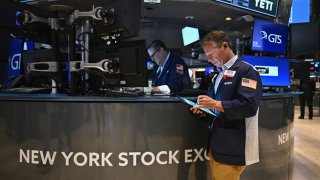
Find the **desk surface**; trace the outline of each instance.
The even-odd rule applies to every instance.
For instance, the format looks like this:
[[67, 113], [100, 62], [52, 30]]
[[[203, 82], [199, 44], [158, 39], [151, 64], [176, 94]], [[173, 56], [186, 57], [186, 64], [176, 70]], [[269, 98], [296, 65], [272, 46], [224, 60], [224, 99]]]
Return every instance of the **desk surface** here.
[[[71, 96], [64, 94], [16, 94], [0, 93], [0, 101], [29, 101], [44, 102], [42, 101], [49, 102], [104, 102], [180, 102], [178, 98], [174, 96], [150, 96], [128, 97], [113, 97], [91, 96]], [[286, 98], [293, 97], [298, 92], [287, 92], [285, 93], [264, 93], [262, 99], [269, 99]], [[196, 97], [190, 97], [191, 99]]]

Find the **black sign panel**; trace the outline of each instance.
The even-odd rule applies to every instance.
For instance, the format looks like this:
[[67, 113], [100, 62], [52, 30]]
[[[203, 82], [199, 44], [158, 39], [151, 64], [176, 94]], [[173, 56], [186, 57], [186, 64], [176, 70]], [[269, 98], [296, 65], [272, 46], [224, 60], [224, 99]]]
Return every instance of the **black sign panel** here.
[[258, 13], [260, 13], [269, 16], [276, 17], [277, 15], [278, 8], [279, 4], [279, 0], [215, 0], [215, 1], [230, 5], [240, 8]]

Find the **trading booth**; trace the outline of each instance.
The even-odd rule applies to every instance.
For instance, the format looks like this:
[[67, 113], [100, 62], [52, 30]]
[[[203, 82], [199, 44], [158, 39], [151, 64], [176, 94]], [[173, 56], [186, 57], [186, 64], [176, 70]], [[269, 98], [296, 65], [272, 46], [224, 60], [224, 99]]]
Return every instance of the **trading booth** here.
[[[19, 54], [20, 69], [8, 68], [11, 75], [1, 88], [0, 97], [0, 170], [1, 178], [13, 180], [28, 179], [39, 180], [43, 179], [62, 180], [73, 179], [156, 180], [189, 179], [204, 180], [210, 178], [209, 161], [207, 154], [207, 145], [209, 133], [208, 126], [212, 123], [198, 117], [189, 112], [189, 106], [181, 101], [179, 95], [195, 102], [197, 95], [205, 92], [193, 89], [176, 94], [143, 94], [132, 87], [147, 87], [151, 72], [148, 68], [153, 66], [146, 51], [146, 39], [129, 39], [139, 34], [141, 0], [116, 0], [96, 3], [94, 7], [89, 6], [85, 8], [66, 2], [62, 6], [50, 2], [46, 10], [30, 6], [17, 6], [16, 23], [10, 27], [15, 31], [12, 35], [19, 37], [19, 45], [10, 57]], [[265, 91], [259, 109], [259, 163], [247, 167], [241, 178], [254, 180], [263, 177], [280, 180], [291, 179], [292, 174], [294, 97], [294, 93], [284, 91], [285, 87], [290, 86], [288, 58], [244, 55], [243, 59], [255, 66], [261, 75]], [[254, 28], [258, 33], [253, 34], [252, 50], [279, 53], [285, 53], [286, 44], [281, 44], [281, 48], [263, 42], [264, 36], [270, 36], [260, 32], [271, 33], [280, 29], [283, 34], [270, 37], [273, 41], [278, 43], [288, 30], [282, 25], [261, 20], [256, 20]], [[268, 13], [268, 9], [261, 13], [272, 17], [276, 17], [279, 1], [273, 1], [277, 8]], [[35, 42], [31, 48], [25, 48], [24, 44], [33, 40], [41, 42], [40, 47]], [[216, 70], [212, 66], [204, 68], [208, 75]], [[244, 9], [252, 7], [253, 3], [240, 5]], [[199, 39], [198, 34], [196, 39], [185, 42], [186, 46]], [[14, 58], [9, 58], [9, 64], [14, 64]], [[230, 4], [225, 0], [218, 3]], [[191, 29], [192, 33], [198, 32]]]

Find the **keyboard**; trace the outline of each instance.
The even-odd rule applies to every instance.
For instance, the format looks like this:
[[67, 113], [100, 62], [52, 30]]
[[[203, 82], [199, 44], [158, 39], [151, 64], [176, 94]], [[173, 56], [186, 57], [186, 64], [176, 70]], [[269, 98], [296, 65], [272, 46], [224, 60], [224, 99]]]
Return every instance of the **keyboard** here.
[[198, 90], [200, 89], [193, 90], [193, 89], [191, 90], [182, 90], [182, 92], [175, 92], [171, 95], [175, 95], [185, 97], [192, 97], [201, 95], [205, 95], [208, 93], [204, 90]]
[[113, 97], [134, 97], [143, 96], [144, 94], [143, 92], [131, 91], [121, 91], [106, 89], [100, 89], [100, 92], [98, 94], [102, 96]]
[[2, 93], [6, 93], [23, 94], [46, 94], [51, 92], [51, 89], [47, 88], [37, 87], [20, 87], [18, 88], [14, 88], [1, 90]]

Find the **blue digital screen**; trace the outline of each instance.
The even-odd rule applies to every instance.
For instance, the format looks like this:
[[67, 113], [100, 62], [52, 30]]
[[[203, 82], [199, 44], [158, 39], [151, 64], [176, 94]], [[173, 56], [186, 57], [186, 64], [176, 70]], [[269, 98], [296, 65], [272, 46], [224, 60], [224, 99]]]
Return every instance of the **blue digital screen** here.
[[301, 23], [310, 22], [310, 5], [311, 1], [309, 0], [293, 0], [292, 3], [291, 9], [290, 13], [289, 24], [296, 23]]
[[184, 27], [182, 30], [182, 37], [184, 46], [188, 45], [199, 40], [200, 39], [199, 30], [196, 28], [188, 27]]
[[261, 77], [262, 83], [263, 86], [284, 87], [289, 87], [290, 85], [289, 59], [287, 58], [270, 57], [262, 56], [242, 56], [242, 59], [255, 67], [259, 73]]
[[285, 54], [287, 45], [288, 28], [287, 26], [261, 20], [255, 20], [253, 32], [252, 49], [252, 50], [268, 52], [283, 54]]
[[154, 69], [154, 62], [152, 60], [148, 60], [147, 63], [147, 69], [150, 70]]
[[214, 68], [211, 66], [207, 66], [205, 69], [205, 74], [206, 76], [209, 75], [209, 74], [214, 72]]
[[30, 50], [34, 50], [35, 48], [35, 43], [31, 41], [25, 41], [23, 44], [23, 40], [19, 39], [11, 39], [10, 46], [9, 56], [8, 77], [16, 76], [21, 74], [21, 51], [23, 50], [25, 51]]

